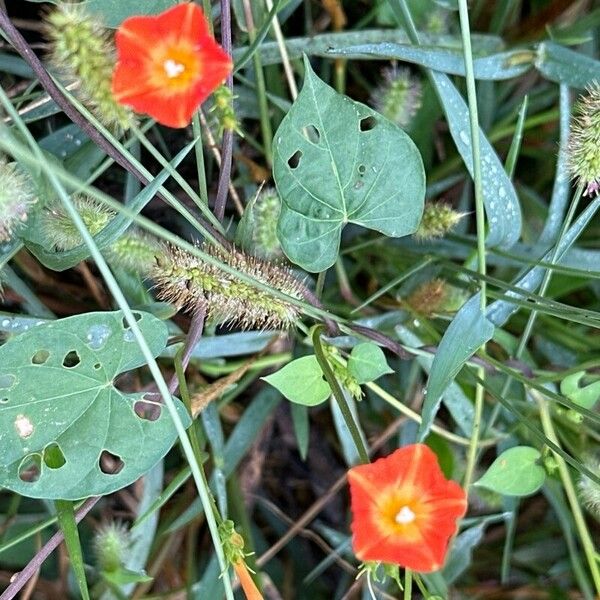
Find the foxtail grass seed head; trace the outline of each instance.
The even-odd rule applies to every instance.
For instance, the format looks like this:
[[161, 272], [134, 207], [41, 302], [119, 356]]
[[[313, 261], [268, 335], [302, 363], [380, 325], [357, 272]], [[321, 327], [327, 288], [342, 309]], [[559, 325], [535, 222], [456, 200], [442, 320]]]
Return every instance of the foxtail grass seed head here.
[[109, 522], [102, 525], [97, 531], [94, 537], [94, 548], [98, 567], [103, 571], [108, 573], [116, 571], [123, 567], [130, 545], [130, 536], [125, 524], [118, 522]]
[[[582, 475], [578, 482], [577, 490], [581, 502], [593, 517], [600, 522], [600, 485], [591, 479], [584, 475]], [[597, 473], [600, 469], [600, 460], [586, 460], [586, 465], [592, 472]]]
[[27, 219], [29, 211], [38, 200], [34, 185], [26, 173], [21, 171], [16, 163], [7, 161], [0, 157], [0, 243], [8, 242]]
[[384, 82], [372, 94], [372, 104], [385, 117], [402, 128], [408, 127], [421, 105], [422, 93], [422, 86], [420, 81], [417, 77], [412, 75], [409, 69], [393, 67], [382, 70]]
[[451, 231], [465, 215], [453, 209], [449, 204], [442, 202], [434, 202], [426, 204], [421, 222], [415, 234], [416, 239], [426, 240], [444, 237], [447, 233]]
[[143, 276], [149, 276], [157, 263], [164, 255], [164, 245], [157, 239], [137, 229], [133, 229], [126, 232], [115, 242], [109, 247], [107, 257], [109, 261], [113, 265], [134, 273], [137, 273]]
[[277, 236], [277, 224], [281, 209], [281, 199], [274, 188], [267, 188], [260, 193], [254, 205], [255, 221], [255, 226], [252, 231], [253, 242], [258, 255], [270, 259], [283, 256], [283, 254], [279, 240]]
[[111, 88], [112, 76], [115, 63], [115, 50], [109, 31], [97, 20], [86, 12], [82, 5], [62, 2], [46, 16], [46, 32], [50, 45], [50, 60], [67, 79], [80, 83], [79, 92], [81, 99], [106, 126], [126, 131], [133, 123], [133, 115], [129, 108], [119, 104], [114, 99]]
[[436, 278], [419, 285], [403, 302], [416, 311], [426, 316], [443, 313], [448, 313], [457, 311], [466, 299], [465, 295], [463, 291], [451, 285], [442, 278]]
[[[192, 311], [204, 306], [209, 320], [247, 329], [285, 329], [293, 326], [301, 316], [298, 307], [244, 282], [220, 269], [184, 251], [167, 245], [164, 258], [159, 259], [152, 273], [156, 286], [158, 298]], [[200, 248], [224, 264], [296, 299], [302, 299], [302, 284], [294, 277], [289, 269], [243, 253], [235, 249], [227, 251], [204, 243]]]
[[586, 186], [584, 195], [591, 196], [600, 192], [600, 82], [595, 82], [587, 89], [586, 94], [581, 97], [575, 109], [575, 115], [572, 121], [568, 148], [569, 156], [569, 167], [572, 177], [576, 179], [577, 183]]
[[[45, 238], [50, 246], [61, 251], [69, 250], [83, 243], [82, 239], [75, 225], [61, 202], [53, 202], [45, 207], [42, 218], [42, 226]], [[86, 196], [77, 195], [72, 198], [74, 206], [81, 217], [88, 231], [93, 235], [98, 234], [115, 216], [115, 212], [98, 202]]]

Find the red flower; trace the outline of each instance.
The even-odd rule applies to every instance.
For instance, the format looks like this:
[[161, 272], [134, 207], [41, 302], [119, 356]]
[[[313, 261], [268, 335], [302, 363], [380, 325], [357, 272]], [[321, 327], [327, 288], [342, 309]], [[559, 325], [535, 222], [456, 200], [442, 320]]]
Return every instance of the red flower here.
[[127, 18], [116, 32], [117, 64], [113, 75], [112, 90], [117, 101], [132, 108], [138, 112], [147, 113], [160, 123], [173, 127], [185, 127], [191, 120], [192, 116], [199, 106], [224, 80], [232, 69], [231, 59], [209, 34], [206, 20], [201, 9], [193, 2], [178, 5], [156, 16]]
[[351, 494], [353, 545], [356, 556], [363, 561], [377, 561], [395, 564], [421, 572], [429, 572], [437, 570], [443, 565], [450, 537], [457, 531], [457, 520], [465, 514], [467, 507], [466, 494], [457, 483], [446, 479], [441, 471], [436, 455], [425, 444], [415, 444], [397, 450], [392, 454], [373, 463], [354, 467], [348, 473]]

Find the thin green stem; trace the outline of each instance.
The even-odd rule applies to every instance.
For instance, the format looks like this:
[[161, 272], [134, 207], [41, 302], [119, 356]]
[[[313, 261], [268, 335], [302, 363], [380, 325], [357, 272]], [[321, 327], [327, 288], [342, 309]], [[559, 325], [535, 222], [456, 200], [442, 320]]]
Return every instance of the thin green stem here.
[[199, 195], [204, 205], [208, 207], [208, 190], [206, 178], [206, 170], [202, 137], [202, 130], [198, 111], [193, 114], [192, 122], [193, 134], [196, 141], [194, 149], [196, 161], [198, 181]]
[[412, 574], [412, 570], [407, 568], [405, 571], [404, 585], [403, 600], [412, 600], [412, 583], [413, 579]]
[[[553, 266], [558, 260], [561, 243], [565, 234], [574, 218], [583, 190], [583, 186], [581, 183], [577, 188], [558, 236], [550, 262]], [[518, 361], [523, 354], [529, 341], [537, 317], [538, 311], [532, 310], [515, 351], [514, 358]], [[539, 291], [539, 296], [544, 296], [551, 280], [553, 273], [552, 269], [548, 269], [545, 273]], [[490, 416], [484, 433], [488, 433], [492, 427], [499, 415], [501, 408], [501, 404], [496, 404]], [[508, 376], [501, 391], [501, 396], [506, 397], [514, 378], [512, 376]]]
[[[168, 171], [173, 179], [179, 184], [182, 189], [194, 202], [201, 210], [205, 210], [207, 202], [202, 199], [179, 173], [163, 156], [154, 146], [143, 132], [136, 126], [132, 126], [132, 131], [137, 138], [153, 157], [158, 161], [160, 165]], [[197, 148], [199, 144], [197, 142], [194, 148]], [[201, 147], [201, 140], [197, 140], [199, 141]]]
[[90, 597], [86, 577], [82, 549], [74, 509], [74, 504], [72, 501], [60, 500], [54, 500], [58, 521], [64, 537], [68, 552], [72, 569], [75, 575], [83, 600], [89, 600]]
[[[558, 467], [559, 474], [569, 502], [575, 523], [594, 583], [598, 595], [600, 598], [600, 568], [598, 564], [597, 555], [595, 547], [584, 517], [568, 467], [561, 455], [553, 451]], [[542, 426], [546, 437], [550, 440], [558, 447], [560, 447], [560, 443], [553, 424], [547, 402], [541, 395], [531, 391], [532, 396], [536, 399], [539, 407]]]
[[329, 385], [347, 426], [357, 450], [361, 463], [365, 464], [370, 462], [367, 449], [364, 444], [358, 427], [355, 421], [347, 401], [327, 358], [324, 351], [321, 339], [321, 333], [325, 331], [325, 326], [319, 325], [315, 327], [312, 335], [312, 339], [317, 360], [323, 372], [324, 377]]
[[[256, 83], [256, 91], [259, 110], [259, 115], [265, 158], [268, 164], [272, 165], [272, 142], [273, 134], [269, 114], [269, 110], [265, 80], [260, 53], [255, 52], [252, 57], [254, 68]], [[252, 46], [256, 38], [256, 32], [250, 0], [243, 0], [244, 11], [249, 40]]]
[[[193, 450], [171, 394], [154, 356], [123, 293], [94, 240], [53, 169], [49, 167], [47, 159], [39, 147], [35, 146], [32, 150], [39, 165], [47, 174], [49, 182], [64, 206], [67, 213], [79, 232], [108, 288], [120, 309], [138, 344], [168, 411], [172, 419], [185, 455], [189, 463], [203, 505], [210, 507], [207, 488], [201, 472], [196, 463]], [[205, 514], [221, 569], [224, 573], [227, 565], [221, 544], [217, 525], [212, 511], [208, 510]], [[20, 131], [24, 133], [28, 131], [2, 88], [0, 86], [0, 101]], [[223, 584], [227, 600], [233, 600], [233, 594], [229, 578], [223, 577]], [[14, 140], [10, 130], [4, 125], [0, 124], [0, 131], [3, 137]]]
[[[478, 273], [485, 278], [486, 272], [485, 226], [485, 210], [484, 206], [482, 172], [480, 152], [480, 136], [477, 100], [470, 33], [467, 0], [459, 0], [459, 11], [465, 68], [470, 122], [473, 163], [473, 175], [475, 190], [475, 202], [477, 241], [477, 255]], [[475, 467], [480, 433], [484, 399], [484, 389], [479, 384], [476, 388], [475, 397], [474, 417], [463, 485], [465, 490], [469, 489]], [[486, 307], [486, 281], [482, 278], [480, 282], [480, 303], [481, 311], [484, 312]], [[485, 376], [485, 370], [480, 368], [479, 376], [482, 380]]]

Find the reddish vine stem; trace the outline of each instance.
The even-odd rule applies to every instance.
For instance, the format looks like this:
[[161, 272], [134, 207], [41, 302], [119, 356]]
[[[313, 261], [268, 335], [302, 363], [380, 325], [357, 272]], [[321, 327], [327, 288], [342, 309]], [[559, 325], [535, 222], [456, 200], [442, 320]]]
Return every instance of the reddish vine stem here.
[[[0, 600], [12, 600], [35, 574], [41, 567], [44, 562], [60, 544], [64, 538], [62, 531], [58, 531], [50, 539], [35, 555], [29, 563], [18, 573], [14, 577], [9, 585], [0, 596]], [[92, 497], [85, 501], [85, 502], [75, 514], [75, 519], [78, 524], [90, 511], [100, 499], [102, 497]]]
[[[231, 175], [233, 144], [233, 131], [229, 129], [225, 129], [223, 133], [221, 152], [221, 159], [222, 159], [217, 192], [214, 209], [214, 213], [219, 221], [223, 221], [228, 194], [229, 184]], [[232, 36], [230, 0], [221, 0], [221, 38], [222, 46], [230, 57], [232, 54]], [[231, 72], [226, 81], [226, 84], [230, 91], [233, 91], [233, 76]]]

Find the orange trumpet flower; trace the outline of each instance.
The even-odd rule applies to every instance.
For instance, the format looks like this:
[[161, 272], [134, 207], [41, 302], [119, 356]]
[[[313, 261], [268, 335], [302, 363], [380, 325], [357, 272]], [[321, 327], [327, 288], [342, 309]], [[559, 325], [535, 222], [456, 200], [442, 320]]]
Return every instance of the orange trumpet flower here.
[[443, 565], [451, 536], [457, 532], [457, 520], [465, 514], [467, 507], [466, 494], [456, 482], [446, 479], [441, 470], [435, 453], [424, 444], [414, 444], [397, 450], [388, 456], [371, 463], [350, 468], [348, 475], [351, 495], [353, 546], [356, 556], [363, 561], [377, 561], [394, 564], [420, 572], [429, 572], [437, 570]]
[[137, 16], [126, 19], [116, 32], [117, 64], [113, 75], [112, 92], [119, 103], [129, 106], [138, 112], [150, 115], [160, 123], [172, 127], [183, 127], [189, 124], [194, 113], [203, 101], [223, 82], [232, 69], [232, 60], [209, 33], [207, 21], [201, 9], [194, 2], [180, 4], [155, 16]]

